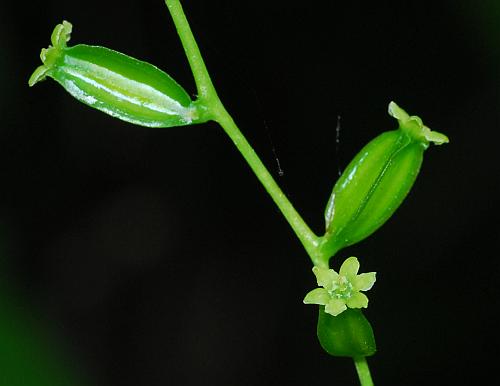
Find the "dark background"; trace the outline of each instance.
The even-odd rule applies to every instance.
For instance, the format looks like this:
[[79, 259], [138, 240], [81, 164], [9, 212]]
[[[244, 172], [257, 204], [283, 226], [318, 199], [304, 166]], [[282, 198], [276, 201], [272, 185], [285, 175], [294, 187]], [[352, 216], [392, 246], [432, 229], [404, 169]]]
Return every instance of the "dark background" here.
[[[74, 385], [358, 385], [351, 360], [330, 357], [320, 349], [315, 336], [316, 308], [302, 305], [302, 298], [315, 284], [309, 260], [290, 228], [221, 129], [215, 124], [156, 130], [125, 124], [76, 102], [51, 80], [29, 89], [26, 80], [39, 63], [39, 50], [48, 45], [53, 26], [65, 18], [74, 24], [72, 43], [100, 44], [158, 65], [194, 95], [194, 82], [166, 8], [161, 0], [52, 2], [7, 4], [0, 6], [1, 80], [0, 179], [1, 280], [4, 302], [15, 305], [0, 312], [5, 320], [29, 320], [30, 331], [41, 330], [49, 355], [62, 357]], [[366, 313], [376, 332], [379, 352], [369, 361], [377, 385], [472, 385], [492, 383], [498, 354], [497, 323], [493, 316], [498, 306], [498, 156], [499, 124], [500, 6], [496, 0], [470, 1], [453, 0], [362, 2], [276, 0], [264, 2], [184, 1], [184, 7], [222, 100], [300, 213], [318, 234], [323, 228], [323, 209], [338, 172], [369, 139], [396, 126], [386, 112], [390, 99], [422, 118], [428, 126], [449, 136], [451, 144], [428, 149], [417, 183], [399, 210], [374, 236], [339, 253], [339, 260], [358, 255], [363, 272], [378, 271], [378, 282], [369, 294], [370, 306]], [[0, 376], [11, 363], [5, 349], [0, 362]], [[337, 115], [341, 116], [340, 147], [335, 146]], [[29, 362], [20, 361], [21, 372], [40, 359], [32, 353]], [[285, 174], [279, 177], [273, 143]]]

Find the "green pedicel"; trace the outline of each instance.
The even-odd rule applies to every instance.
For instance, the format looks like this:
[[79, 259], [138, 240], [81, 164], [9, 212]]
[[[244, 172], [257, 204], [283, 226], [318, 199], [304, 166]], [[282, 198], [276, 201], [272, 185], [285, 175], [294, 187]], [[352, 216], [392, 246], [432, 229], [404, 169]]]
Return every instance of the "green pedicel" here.
[[202, 111], [194, 104], [185, 90], [166, 73], [152, 65], [106, 48], [97, 46], [81, 45], [67, 47], [66, 43], [70, 38], [72, 25], [66, 21], [56, 26], [51, 38], [52, 46], [41, 51], [41, 59], [44, 64], [35, 70], [29, 81], [30, 87], [49, 76], [58, 82], [74, 97], [81, 102], [115, 117], [131, 123], [149, 127], [172, 127], [204, 122]]

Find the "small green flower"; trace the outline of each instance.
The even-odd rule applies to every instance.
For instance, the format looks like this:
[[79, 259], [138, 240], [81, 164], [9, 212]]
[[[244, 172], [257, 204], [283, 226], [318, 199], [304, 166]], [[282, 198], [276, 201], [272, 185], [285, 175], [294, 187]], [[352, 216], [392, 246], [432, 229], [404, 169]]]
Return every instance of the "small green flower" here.
[[365, 294], [359, 292], [371, 289], [376, 280], [376, 272], [365, 273], [358, 275], [359, 263], [357, 257], [349, 257], [342, 265], [338, 273], [332, 269], [323, 268], [315, 266], [312, 270], [316, 277], [318, 285], [324, 288], [317, 288], [309, 292], [302, 301], [306, 304], [317, 304], [325, 306], [325, 312], [335, 316], [339, 315], [348, 308], [366, 308], [368, 305], [368, 299]]

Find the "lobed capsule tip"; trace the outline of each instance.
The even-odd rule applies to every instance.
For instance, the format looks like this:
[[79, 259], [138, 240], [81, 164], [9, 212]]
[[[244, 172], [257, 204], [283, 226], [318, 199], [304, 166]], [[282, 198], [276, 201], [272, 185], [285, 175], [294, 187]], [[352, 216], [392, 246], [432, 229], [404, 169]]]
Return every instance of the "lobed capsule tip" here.
[[66, 48], [66, 43], [70, 40], [72, 29], [72, 24], [65, 20], [60, 24], [56, 25], [51, 35], [51, 45], [47, 48], [43, 48], [40, 54], [40, 58], [43, 64], [35, 69], [28, 81], [29, 86], [31, 87], [40, 81], [44, 80], [51, 68], [63, 49]]
[[436, 131], [432, 131], [429, 127], [425, 126], [421, 118], [417, 116], [410, 116], [406, 111], [401, 108], [393, 101], [390, 101], [388, 108], [388, 114], [398, 120], [401, 129], [403, 130], [413, 138], [422, 142], [426, 147], [430, 143], [434, 143], [435, 145], [439, 145], [450, 142], [447, 136]]

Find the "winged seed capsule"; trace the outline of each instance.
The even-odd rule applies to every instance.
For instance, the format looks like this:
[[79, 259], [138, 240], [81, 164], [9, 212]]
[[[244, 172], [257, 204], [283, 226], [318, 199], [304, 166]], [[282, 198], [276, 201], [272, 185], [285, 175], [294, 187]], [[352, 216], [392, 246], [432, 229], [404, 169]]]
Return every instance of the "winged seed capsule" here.
[[325, 214], [326, 232], [322, 240], [321, 249], [325, 258], [329, 258], [342, 248], [357, 243], [371, 234], [387, 221], [403, 201], [413, 184], [422, 164], [423, 154], [431, 142], [438, 145], [448, 142], [448, 138], [443, 134], [432, 131], [424, 125], [421, 119], [416, 116], [410, 116], [392, 101], [389, 105], [389, 114], [398, 120], [399, 129], [382, 133], [366, 145], [349, 164], [335, 185], [326, 207]]
[[184, 89], [166, 73], [152, 65], [107, 48], [80, 44], [72, 47], [66, 45], [70, 38], [72, 26], [68, 21], [56, 26], [51, 37], [52, 45], [42, 51], [40, 56], [43, 64], [36, 69], [29, 80], [30, 87], [49, 76], [60, 84], [74, 97], [81, 102], [119, 119], [135, 124], [151, 127], [172, 127], [204, 122], [203, 114]]

